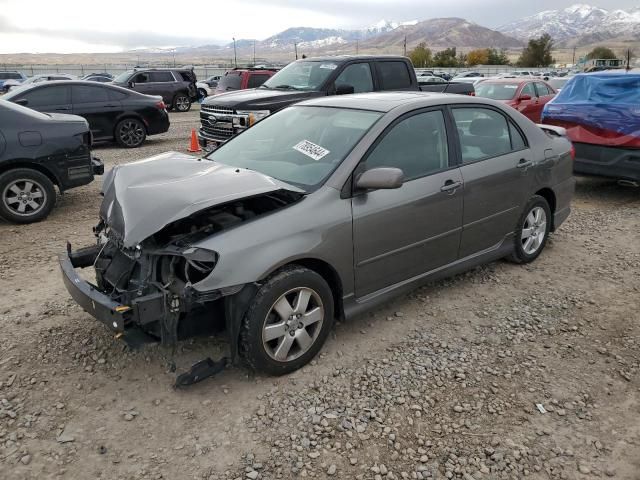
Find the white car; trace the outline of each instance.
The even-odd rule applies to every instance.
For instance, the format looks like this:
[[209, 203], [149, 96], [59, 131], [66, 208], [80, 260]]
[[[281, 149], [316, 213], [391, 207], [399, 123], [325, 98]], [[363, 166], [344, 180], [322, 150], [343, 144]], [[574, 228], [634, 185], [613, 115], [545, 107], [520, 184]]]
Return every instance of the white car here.
[[9, 91], [18, 87], [21, 86], [33, 83], [38, 83], [46, 81], [67, 80], [75, 80], [77, 77], [73, 75], [61, 73], [56, 73], [52, 74], [40, 74], [29, 78], [23, 82], [18, 82], [14, 80], [7, 80], [4, 84], [5, 87], [9, 87], [8, 89]]
[[203, 99], [214, 94], [215, 89], [221, 76], [217, 75], [215, 76], [211, 76], [204, 80], [196, 82], [197, 92], [198, 90], [198, 97]]
[[483, 81], [489, 79], [486, 77], [454, 77], [451, 81], [451, 82], [470, 83], [474, 85], [474, 86]]

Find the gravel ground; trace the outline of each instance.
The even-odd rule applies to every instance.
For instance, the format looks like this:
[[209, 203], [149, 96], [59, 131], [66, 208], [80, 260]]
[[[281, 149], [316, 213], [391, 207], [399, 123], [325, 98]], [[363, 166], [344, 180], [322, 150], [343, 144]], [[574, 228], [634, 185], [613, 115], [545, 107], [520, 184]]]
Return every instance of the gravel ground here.
[[[640, 479], [640, 239], [640, 189], [627, 189], [603, 180], [579, 179], [572, 216], [552, 238], [540, 259], [524, 267], [499, 261], [448, 280], [425, 287], [350, 322], [338, 324], [320, 356], [302, 370], [280, 379], [254, 375], [239, 366], [181, 392], [170, 388], [175, 374], [166, 370], [170, 351], [154, 344], [132, 352], [70, 300], [60, 280], [55, 257], [68, 238], [76, 247], [93, 242], [91, 228], [97, 221], [100, 181], [66, 193], [46, 222], [21, 227], [0, 222], [0, 445], [0, 478], [201, 479], [341, 478], [370, 479], [582, 479], [593, 478]], [[126, 150], [107, 145], [95, 149], [108, 167], [169, 150], [186, 151], [190, 129], [197, 127], [197, 111], [172, 115], [170, 132], [151, 138], [142, 149]], [[179, 370], [206, 356], [218, 357], [225, 347], [224, 339], [212, 337], [181, 343], [175, 357]]]

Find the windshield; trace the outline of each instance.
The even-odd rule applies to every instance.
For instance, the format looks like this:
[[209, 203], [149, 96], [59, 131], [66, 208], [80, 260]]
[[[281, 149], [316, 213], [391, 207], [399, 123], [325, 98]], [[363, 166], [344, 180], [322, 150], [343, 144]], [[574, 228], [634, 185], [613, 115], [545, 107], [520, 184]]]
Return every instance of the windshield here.
[[126, 71], [116, 76], [113, 81], [117, 83], [122, 83], [126, 82], [129, 78], [134, 72], [135, 71]]
[[337, 167], [363, 136], [383, 114], [379, 112], [322, 107], [307, 107], [298, 106], [285, 109], [261, 121], [207, 156], [206, 158], [226, 165], [253, 170], [309, 191], [319, 186]]
[[217, 91], [222, 91], [237, 90], [241, 88], [242, 81], [241, 72], [227, 72], [219, 81], [217, 87]]
[[263, 84], [261, 88], [302, 90], [315, 91], [319, 90], [322, 85], [328, 77], [338, 66], [337, 62], [327, 61], [296, 61], [286, 66]]
[[476, 96], [498, 100], [510, 100], [514, 97], [518, 88], [518, 83], [493, 83], [483, 82], [475, 86]]

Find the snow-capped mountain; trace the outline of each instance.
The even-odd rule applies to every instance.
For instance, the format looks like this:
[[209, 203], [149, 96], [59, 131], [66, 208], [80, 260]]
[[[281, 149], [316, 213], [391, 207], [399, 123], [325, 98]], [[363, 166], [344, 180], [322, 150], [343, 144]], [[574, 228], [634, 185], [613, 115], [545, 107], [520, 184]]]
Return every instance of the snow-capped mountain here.
[[552, 36], [558, 42], [566, 41], [584, 36], [587, 37], [604, 39], [618, 37], [634, 37], [640, 35], [640, 7], [629, 10], [609, 10], [585, 4], [576, 4], [564, 9], [543, 11], [535, 15], [523, 18], [499, 27], [498, 31], [517, 38], [526, 39], [534, 38], [546, 33]]

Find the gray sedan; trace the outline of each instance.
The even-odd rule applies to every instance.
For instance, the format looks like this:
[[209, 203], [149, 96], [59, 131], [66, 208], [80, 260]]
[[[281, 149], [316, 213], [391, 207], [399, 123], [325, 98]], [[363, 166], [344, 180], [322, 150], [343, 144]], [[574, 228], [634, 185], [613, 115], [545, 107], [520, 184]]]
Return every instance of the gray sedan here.
[[[530, 263], [542, 253], [549, 235], [568, 217], [574, 186], [571, 144], [560, 127], [539, 127], [513, 109], [491, 100], [450, 95], [404, 92], [334, 96], [302, 102], [270, 116], [202, 159], [173, 152], [115, 167], [105, 177], [96, 244], [73, 252], [71, 247], [59, 258], [66, 287], [80, 305], [121, 337], [140, 330], [171, 345], [180, 338], [220, 326], [227, 328], [233, 358], [243, 358], [250, 367], [272, 374], [288, 373], [308, 363], [320, 350], [336, 318], [349, 318], [422, 284], [504, 257], [518, 263]], [[95, 268], [95, 286], [79, 277], [76, 268]]]

